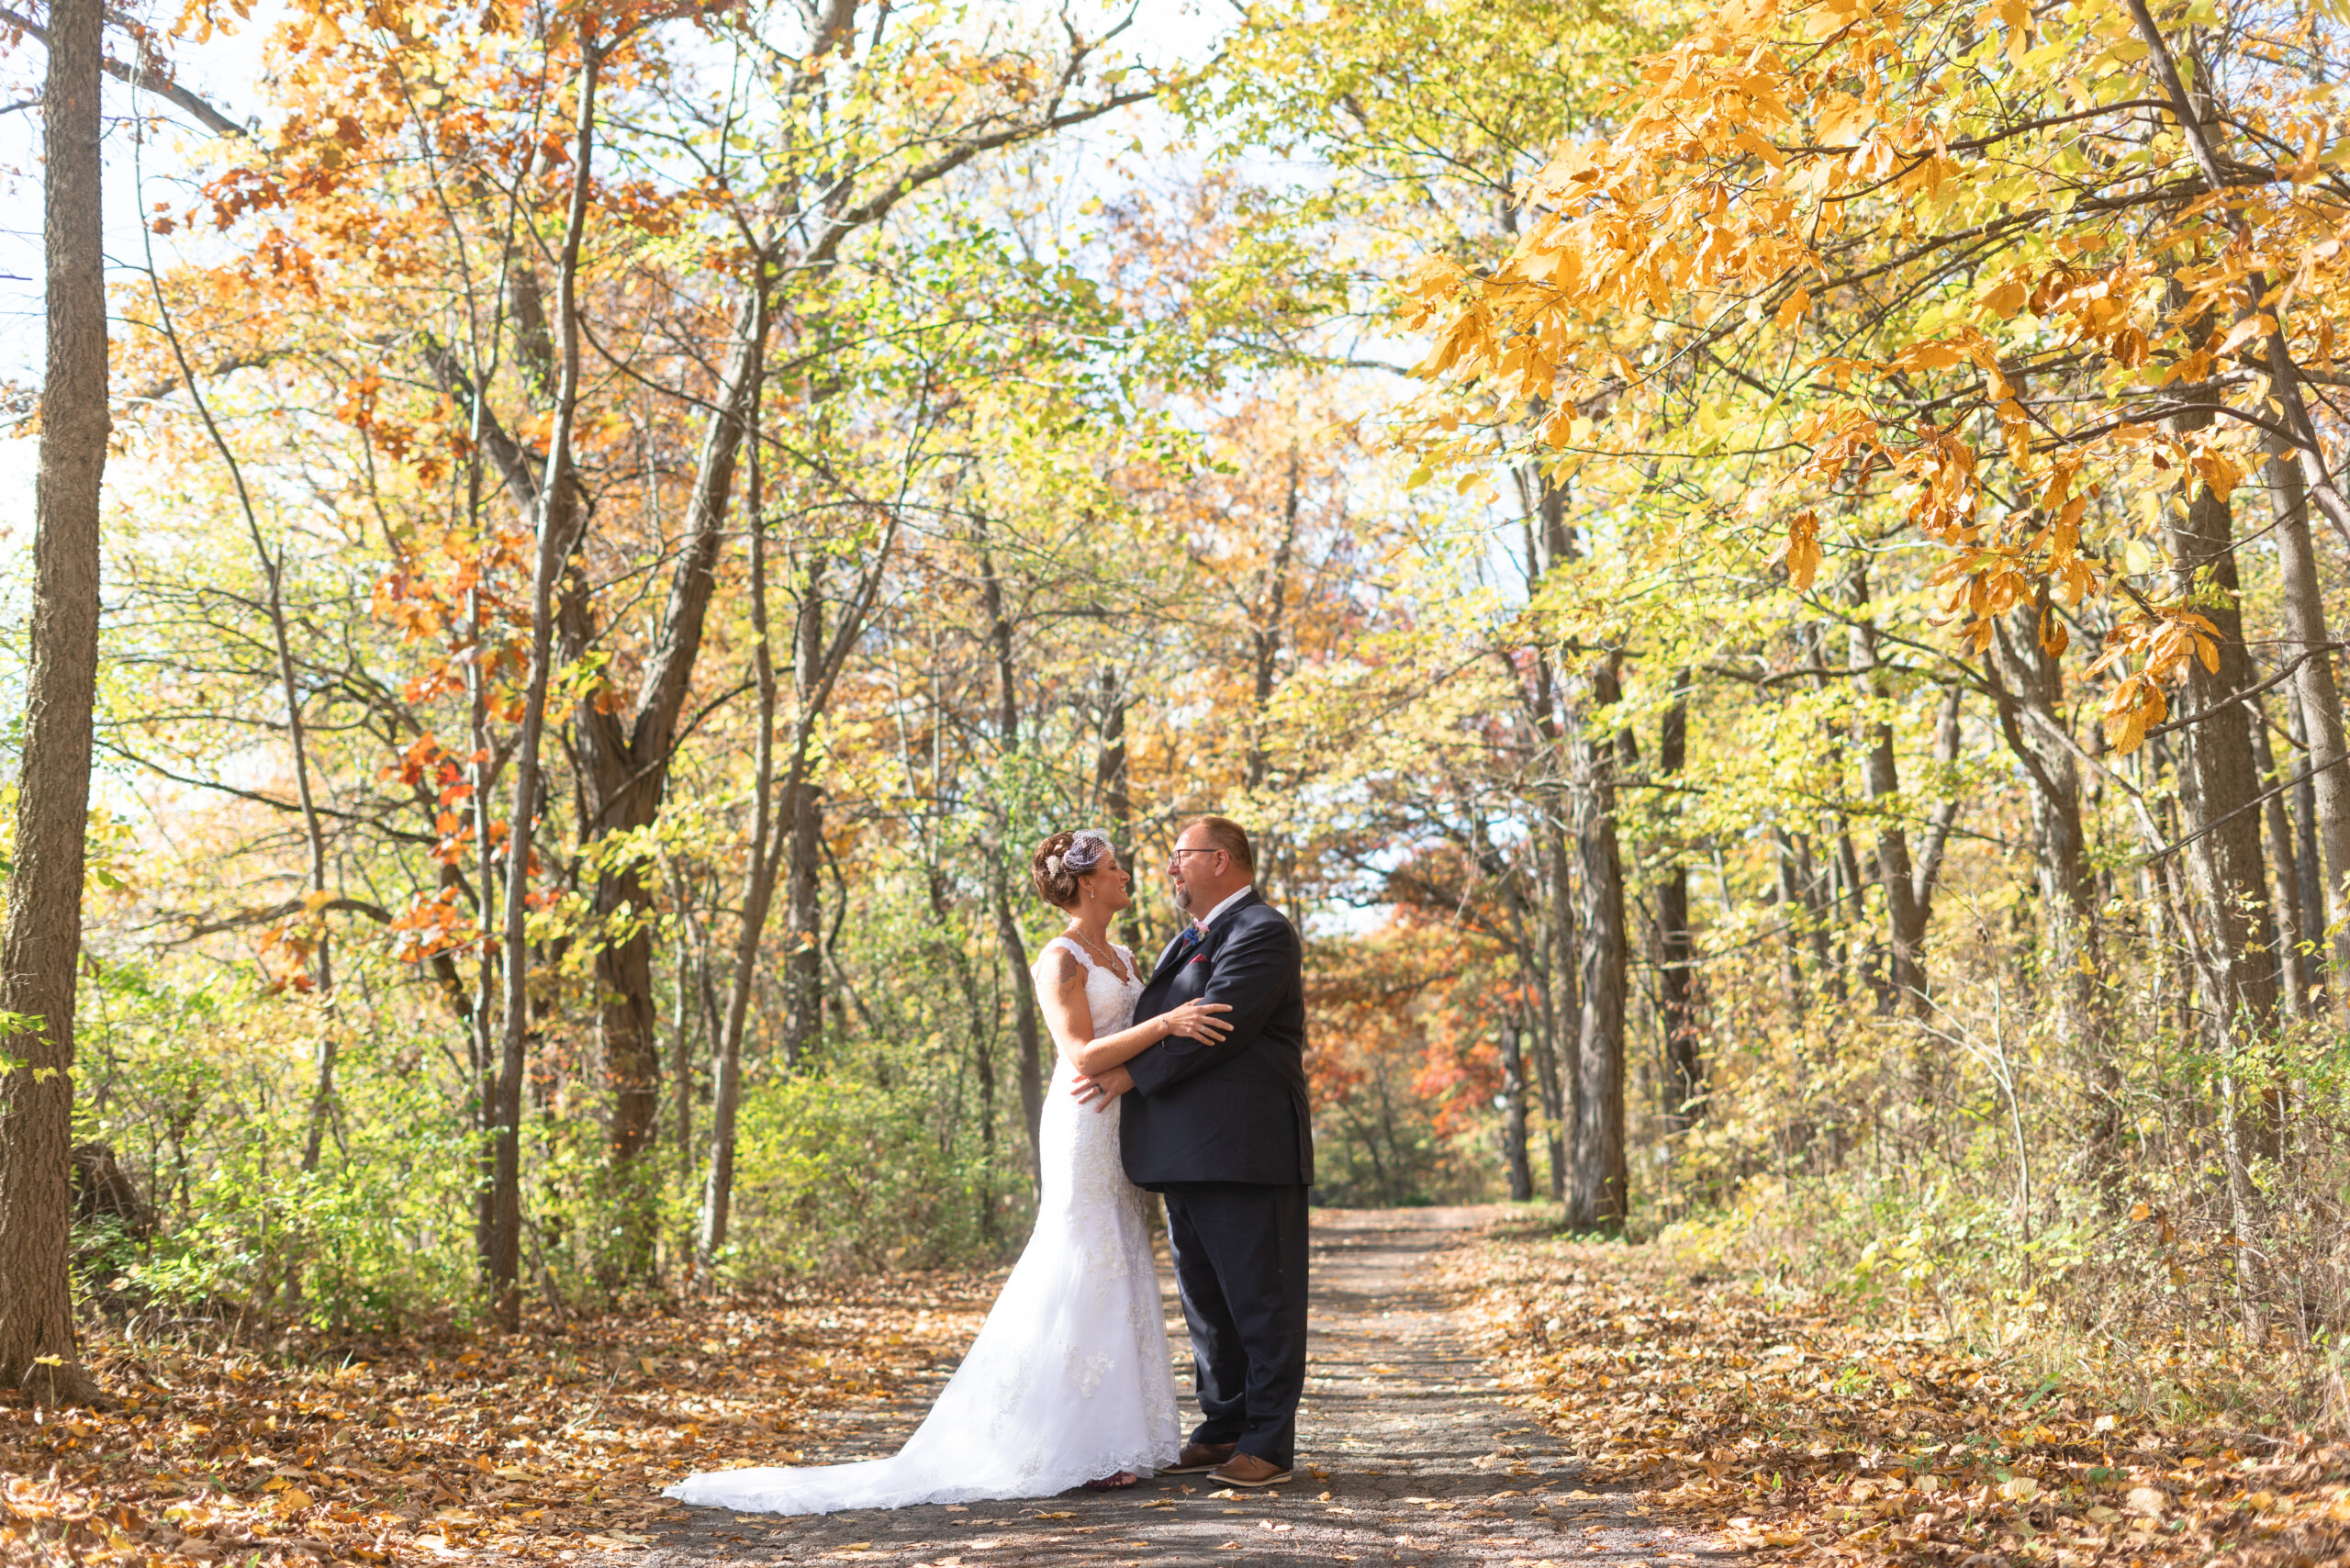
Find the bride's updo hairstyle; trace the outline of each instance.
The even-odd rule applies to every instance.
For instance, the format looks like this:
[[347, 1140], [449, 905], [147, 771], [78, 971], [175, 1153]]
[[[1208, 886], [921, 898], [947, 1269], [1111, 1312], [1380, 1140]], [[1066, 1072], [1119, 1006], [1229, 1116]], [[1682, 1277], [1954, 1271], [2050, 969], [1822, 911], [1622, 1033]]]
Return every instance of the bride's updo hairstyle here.
[[1040, 843], [1032, 858], [1032, 878], [1038, 895], [1047, 903], [1061, 909], [1070, 909], [1079, 902], [1080, 879], [1113, 858], [1113, 849], [1107, 836], [1091, 828], [1055, 833]]

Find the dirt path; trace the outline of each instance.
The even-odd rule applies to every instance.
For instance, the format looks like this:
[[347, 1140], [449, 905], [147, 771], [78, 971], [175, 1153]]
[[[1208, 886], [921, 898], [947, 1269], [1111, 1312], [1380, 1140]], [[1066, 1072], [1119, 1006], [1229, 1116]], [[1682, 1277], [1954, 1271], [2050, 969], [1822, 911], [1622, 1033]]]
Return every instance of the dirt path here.
[[[645, 1568], [720, 1562], [882, 1563], [969, 1568], [993, 1564], [1215, 1564], [1328, 1562], [1376, 1564], [1590, 1564], [1594, 1568], [1662, 1568], [1728, 1558], [1717, 1541], [1644, 1518], [1628, 1495], [1581, 1490], [1573, 1453], [1494, 1392], [1470, 1330], [1436, 1294], [1426, 1267], [1438, 1253], [1465, 1242], [1496, 1210], [1317, 1211], [1315, 1219], [1312, 1366], [1301, 1417], [1300, 1475], [1275, 1494], [1229, 1495], [1198, 1475], [1163, 1478], [1118, 1495], [1071, 1494], [1047, 1500], [778, 1518], [696, 1508], [641, 1551], [579, 1560]], [[849, 1416], [834, 1441], [807, 1449], [810, 1463], [890, 1452], [922, 1414], [919, 1402]], [[1190, 1362], [1171, 1294], [1168, 1303], [1181, 1394]]]

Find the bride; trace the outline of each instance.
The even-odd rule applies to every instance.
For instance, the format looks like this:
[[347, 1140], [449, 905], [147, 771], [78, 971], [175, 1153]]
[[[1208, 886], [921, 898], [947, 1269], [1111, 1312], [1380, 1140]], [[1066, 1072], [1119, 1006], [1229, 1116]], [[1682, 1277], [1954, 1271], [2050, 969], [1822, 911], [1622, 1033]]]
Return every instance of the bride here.
[[1150, 1251], [1147, 1199], [1123, 1174], [1115, 1097], [1088, 1108], [1066, 1092], [1078, 1073], [1096, 1077], [1171, 1035], [1214, 1044], [1228, 1032], [1224, 1004], [1190, 1002], [1138, 1025], [1130, 1021], [1145, 982], [1129, 950], [1108, 940], [1111, 918], [1131, 904], [1131, 880], [1100, 832], [1055, 833], [1034, 852], [1031, 873], [1039, 896], [1069, 914], [1068, 928], [1043, 951], [1033, 972], [1059, 1058], [1038, 1131], [1042, 1192], [1033, 1235], [969, 1350], [918, 1428], [893, 1458], [827, 1466], [743, 1469], [694, 1474], [664, 1494], [689, 1504], [788, 1514], [1050, 1495], [1080, 1484], [1108, 1491], [1174, 1462], [1181, 1447], [1158, 1284]]

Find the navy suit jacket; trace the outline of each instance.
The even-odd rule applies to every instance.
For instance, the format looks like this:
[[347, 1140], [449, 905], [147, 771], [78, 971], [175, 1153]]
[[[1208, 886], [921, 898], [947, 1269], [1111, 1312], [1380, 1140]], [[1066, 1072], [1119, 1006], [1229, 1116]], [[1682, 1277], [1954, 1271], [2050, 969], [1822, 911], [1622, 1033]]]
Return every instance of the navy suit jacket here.
[[1229, 1182], [1270, 1185], [1311, 1185], [1313, 1170], [1307, 1082], [1303, 1062], [1306, 1034], [1301, 939], [1286, 917], [1252, 892], [1218, 918], [1195, 950], [1185, 950], [1180, 938], [1164, 951], [1136, 1007], [1136, 1020], [1155, 1017], [1191, 999], [1226, 1003], [1231, 1032], [1215, 1045], [1173, 1036], [1146, 1049], [1125, 1064], [1136, 1083], [1121, 1111], [1122, 1156], [1129, 1180], [1147, 1190], [1186, 1182]]

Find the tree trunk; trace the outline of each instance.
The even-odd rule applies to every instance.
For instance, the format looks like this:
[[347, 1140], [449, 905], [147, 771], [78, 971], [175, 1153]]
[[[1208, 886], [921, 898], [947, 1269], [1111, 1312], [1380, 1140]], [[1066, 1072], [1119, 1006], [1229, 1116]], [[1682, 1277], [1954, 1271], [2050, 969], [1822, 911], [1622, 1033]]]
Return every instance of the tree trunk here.
[[[1102, 812], [1108, 820], [1113, 846], [1122, 866], [1139, 879], [1133, 833], [1128, 746], [1125, 738], [1130, 693], [1114, 665], [1103, 664], [1098, 675], [1101, 720], [1095, 771], [1095, 781]], [[1127, 946], [1139, 954], [1144, 947], [1137, 902], [1130, 904], [1120, 920], [1120, 935]]]
[[971, 1007], [974, 1055], [974, 1071], [979, 1096], [979, 1123], [982, 1154], [978, 1193], [979, 1224], [982, 1238], [991, 1243], [997, 1238], [999, 1226], [994, 1185], [997, 1139], [995, 1038], [992, 1025], [980, 1021], [975, 1000]]
[[[1628, 946], [1616, 812], [1617, 752], [1611, 736], [1585, 734], [1574, 739], [1577, 839], [1580, 870], [1582, 959], [1574, 1174], [1569, 1203], [1569, 1223], [1577, 1228], [1619, 1233], [1628, 1212], [1628, 1170], [1624, 1117], [1625, 1031], [1628, 968]], [[1595, 661], [1591, 670], [1592, 706], [1595, 716], [1611, 710], [1619, 700], [1616, 655], [1610, 652]]]
[[1014, 850], [1008, 845], [1000, 848], [991, 892], [997, 935], [1007, 970], [1006, 978], [1013, 1006], [1014, 1035], [1019, 1053], [1019, 1086], [1033, 1179], [1041, 1183], [1041, 1115], [1043, 1108], [1042, 1034], [1027, 952], [1010, 896], [1010, 861]]
[[519, 1267], [520, 1229], [519, 1130], [527, 1041], [531, 1027], [529, 897], [541, 788], [541, 756], [552, 663], [556, 588], [577, 532], [577, 487], [572, 468], [572, 443], [581, 374], [577, 276], [591, 179], [600, 56], [593, 45], [583, 45], [573, 157], [573, 180], [559, 264], [556, 320], [562, 361], [544, 478], [540, 487], [523, 715], [514, 745], [515, 778], [508, 838], [503, 932], [505, 997], [497, 1105], [490, 1282], [497, 1322], [509, 1333], [520, 1327]]
[[[2239, 700], [2253, 681], [2244, 638], [2231, 508], [2198, 479], [2182, 517], [2174, 510], [2167, 518], [2177, 591], [2186, 595], [2207, 572], [2219, 598], [2200, 607], [2216, 629], [2219, 646], [2216, 672], [2190, 658], [2179, 721], [2186, 732], [2179, 781], [2188, 834], [2187, 859], [2197, 902], [2195, 940], [2222, 1058], [2236, 1064], [2275, 1022], [2278, 1002], [2277, 943], [2261, 852], [2261, 823], [2255, 802], [2260, 790], [2247, 702]], [[2229, 1189], [2240, 1234], [2256, 1230], [2261, 1208], [2251, 1169], [2254, 1160], [2276, 1154], [2277, 1131], [2264, 1072], [2249, 1065], [2232, 1068], [2223, 1085], [2223, 1148]], [[2187, 436], [2207, 426], [2214, 416], [2199, 410], [2166, 421], [2173, 433]]]
[[[690, 1187], [693, 1170], [693, 1026], [694, 974], [699, 954], [682, 939], [676, 944], [671, 1014], [674, 1132], [679, 1185]], [[682, 907], [689, 891], [681, 877], [676, 884], [676, 901]]]
[[1804, 927], [1809, 916], [1809, 903], [1803, 896], [1792, 838], [1784, 828], [1774, 826], [1771, 834], [1776, 877], [1774, 900], [1781, 926], [1782, 969], [1791, 1025], [1800, 1029], [1807, 1016], [1808, 998], [1801, 959], [1805, 938]]
[[1528, 1096], [1520, 1035], [1516, 1024], [1505, 1023], [1500, 1026], [1499, 1039], [1503, 1079], [1501, 1097], [1504, 1118], [1501, 1135], [1502, 1150], [1511, 1202], [1527, 1202], [1532, 1198], [1533, 1187], [1528, 1151]]
[[2297, 835], [2294, 849], [2294, 871], [2302, 908], [2309, 921], [2308, 946], [2298, 957], [2303, 974], [2303, 986], [2319, 1008], [2328, 1004], [2324, 987], [2331, 971], [2327, 959], [2327, 935], [2321, 924], [2328, 918], [2329, 904], [2322, 857], [2320, 849], [2319, 799], [2312, 766], [2320, 758], [2309, 741], [2311, 733], [2300, 690], [2293, 689], [2288, 691], [2288, 733], [2295, 747], [2293, 796]]
[[824, 959], [821, 873], [823, 848], [824, 791], [821, 785], [805, 778], [789, 791], [790, 803], [787, 890], [788, 946], [782, 967], [786, 995], [782, 1058], [786, 1069], [793, 1071], [816, 1056], [821, 1041], [823, 1004], [822, 968]]
[[[1012, 903], [1010, 885], [1018, 847], [1009, 840], [1013, 797], [1008, 792], [999, 804], [999, 838], [991, 876], [990, 899], [999, 945], [1006, 968], [1006, 980], [1013, 1002], [1020, 1092], [1033, 1177], [1041, 1182], [1040, 1134], [1044, 1088], [1041, 1027], [1024, 940]], [[997, 686], [999, 743], [1005, 759], [1016, 758], [1021, 749], [1021, 713], [1014, 659], [1013, 630], [1002, 589], [987, 542], [984, 521], [978, 523], [978, 554], [983, 610], [987, 617]]]
[[[1564, 706], [1557, 649], [1534, 649], [1533, 720], [1539, 745], [1534, 807], [1549, 917], [1543, 935], [1549, 986], [1540, 1001], [1546, 1033], [1536, 1062], [1547, 1121], [1550, 1198], [1565, 1204], [1581, 1116], [1581, 935], [1578, 930], [1569, 834], [1572, 809], [1569, 797], [1571, 711]], [[1539, 481], [1539, 537], [1528, 527], [1526, 547], [1528, 577], [1533, 583], [1574, 557], [1572, 532], [1566, 517], [1567, 491], [1545, 479]]]
[[2042, 644], [2042, 623], [2050, 610], [2044, 587], [2038, 603], [2020, 607], [1996, 629], [1995, 657], [1986, 656], [2002, 739], [2026, 776], [2036, 847], [2035, 871], [2044, 934], [2043, 972], [2053, 995], [2058, 1039], [2077, 1055], [2087, 1075], [2092, 1106], [2088, 1130], [2089, 1160], [2109, 1194], [2120, 1191], [2122, 1083], [2099, 991], [2098, 902], [2083, 819], [2079, 767], [2069, 739], [2061, 661]]
[[1537, 1079], [1545, 1115], [1550, 1198], [1564, 1204], [1576, 1126], [1579, 1072], [1581, 941], [1578, 934], [1562, 793], [1552, 790], [1538, 801], [1543, 813], [1537, 821], [1547, 894], [1537, 906], [1547, 913], [1541, 935], [1545, 985], [1539, 1000], [1543, 1029], [1536, 1058]]
[[1294, 438], [1289, 446], [1282, 530], [1268, 569], [1264, 601], [1257, 611], [1251, 630], [1253, 686], [1246, 777], [1247, 788], [1252, 794], [1266, 783], [1270, 769], [1266, 734], [1267, 713], [1276, 689], [1279, 658], [1286, 632], [1287, 589], [1299, 524], [1301, 503], [1301, 459]]
[[[579, 835], [588, 843], [653, 826], [664, 807], [677, 739], [702, 642], [744, 442], [762, 379], [768, 319], [764, 263], [734, 313], [730, 352], [703, 440], [687, 512], [686, 537], [672, 576], [657, 638], [646, 659], [633, 702], [625, 713], [613, 709], [606, 692], [588, 691], [574, 710], [585, 811]], [[604, 863], [596, 881], [595, 907], [599, 934], [595, 963], [601, 1076], [610, 1099], [608, 1159], [616, 1180], [620, 1243], [612, 1271], [639, 1278], [652, 1267], [656, 1223], [653, 1178], [637, 1165], [655, 1141], [659, 1119], [662, 1066], [653, 981], [655, 900], [645, 858], [631, 856]], [[563, 617], [566, 652], [575, 659], [590, 647], [594, 635], [590, 590], [583, 574], [574, 574], [565, 588]]]
[[2310, 778], [2301, 790], [2309, 799], [2300, 814], [2312, 822], [2322, 852], [2322, 902], [2309, 905], [2305, 928], [2313, 939], [2322, 939], [2321, 928], [2332, 931], [2332, 968], [2337, 975], [2350, 975], [2350, 764], [2341, 760], [2350, 755], [2310, 528], [2303, 474], [2297, 461], [2273, 445], [2269, 474], [2272, 480], [2282, 608], [2287, 634], [2286, 657], [2300, 660], [2291, 686], [2302, 717]]
[[1915, 896], [1915, 873], [1907, 832], [1898, 815], [1900, 787], [1892, 725], [1886, 711], [1892, 700], [1888, 683], [1876, 666], [1879, 654], [1876, 626], [1868, 614], [1870, 590], [1864, 566], [1855, 566], [1852, 580], [1852, 601], [1857, 612], [1852, 633], [1854, 680], [1863, 706], [1856, 738], [1863, 756], [1863, 798], [1879, 808], [1875, 852], [1876, 879], [1885, 900], [1888, 961], [1879, 1002], [1886, 1012], [1897, 1007], [1916, 1019], [1927, 1016], [1927, 976], [1922, 950], [1925, 921]]
[[46, 302], [45, 372], [36, 483], [30, 659], [6, 924], [0, 931], [0, 1386], [20, 1388], [46, 1405], [89, 1404], [99, 1394], [77, 1360], [68, 1278], [72, 1199], [70, 1167], [75, 999], [97, 655], [101, 485], [110, 428], [101, 225], [100, 90], [103, 9], [95, 0], [51, 0], [43, 97]]
[[2289, 776], [2278, 770], [2257, 698], [2247, 701], [2248, 732], [2252, 740], [2256, 778], [2264, 799], [2262, 813], [2276, 895], [2272, 913], [2277, 924], [2277, 968], [2283, 1007], [2288, 1017], [2307, 1018], [2311, 1011], [2302, 949], [2310, 929], [2300, 900], [2296, 852], [2297, 841], [2288, 803]]
[[1847, 998], [1840, 944], [1831, 943], [1830, 933], [1836, 915], [1832, 862], [1828, 875], [1823, 873], [1808, 835], [1798, 832], [1790, 835], [1798, 894], [1802, 903], [1813, 968], [1831, 1002], [1841, 1004]]
[[[814, 1053], [821, 1034], [822, 942], [821, 886], [823, 805], [822, 790], [808, 775], [807, 745], [837, 673], [827, 654], [822, 588], [827, 555], [813, 548], [806, 555], [806, 571], [795, 624], [795, 682], [800, 711], [791, 781], [785, 794], [789, 826], [786, 954], [784, 958], [785, 1010], [782, 1057], [787, 1070], [796, 1070]], [[845, 618], [832, 642], [836, 645], [848, 626]]]
[[[472, 791], [466, 803], [474, 833], [477, 958], [474, 970], [468, 1033], [475, 1132], [473, 1199], [476, 1273], [485, 1292], [491, 1286], [496, 1224], [496, 1156], [498, 1095], [498, 1042], [495, 1035], [498, 987], [496, 900], [498, 890], [493, 798], [498, 764], [489, 730], [490, 674], [479, 651], [487, 645], [487, 608], [478, 573], [464, 597], [470, 644], [477, 652], [464, 662], [470, 751], [465, 774]], [[479, 537], [483, 486], [483, 423], [487, 414], [483, 399], [475, 398], [471, 407], [470, 451], [467, 463], [468, 521]]]
[[[1694, 940], [1690, 924], [1687, 867], [1678, 842], [1671, 849], [1656, 890], [1659, 949], [1659, 1010], [1664, 1038], [1666, 1126], [1669, 1131], [1685, 1131], [1700, 1114], [1704, 1076], [1697, 1014]], [[1692, 673], [1685, 667], [1675, 674], [1673, 698], [1661, 718], [1658, 776], [1668, 790], [1675, 789], [1685, 767], [1687, 712]], [[1677, 796], [1667, 807], [1678, 838], [1681, 815]]]
[[[745, 505], [754, 683], [758, 702], [752, 831], [744, 866], [741, 913], [725, 1014], [714, 1056], [711, 1145], [697, 1235], [697, 1252], [705, 1264], [713, 1261], [727, 1245], [740, 1098], [742, 1048], [765, 929], [778, 871], [774, 817], [776, 716], [779, 699], [770, 638], [761, 454], [757, 445], [760, 397], [755, 376], [748, 405], [751, 449]], [[680, 1074], [679, 1113], [681, 1127], [687, 1112], [686, 1074]], [[678, 1049], [682, 1059], [686, 1044], [680, 1029]]]
[[[1483, 815], [1471, 792], [1462, 790], [1461, 813], [1469, 824], [1468, 853], [1475, 870], [1493, 876], [1505, 913], [1512, 948], [1523, 986], [1530, 991], [1544, 984], [1543, 967], [1533, 932], [1536, 912], [1529, 909], [1519, 877], [1492, 839]], [[1494, 1103], [1505, 1114], [1500, 1133], [1502, 1159], [1513, 1202], [1528, 1201], [1533, 1192], [1529, 1148], [1529, 1110], [1525, 1051], [1527, 1034], [1520, 1018], [1506, 1018], [1498, 1025], [1496, 1040], [1502, 1071], [1502, 1086]]]

